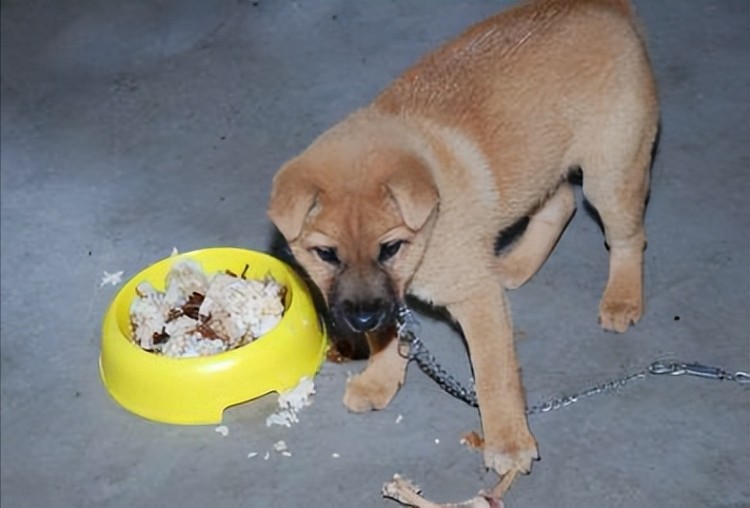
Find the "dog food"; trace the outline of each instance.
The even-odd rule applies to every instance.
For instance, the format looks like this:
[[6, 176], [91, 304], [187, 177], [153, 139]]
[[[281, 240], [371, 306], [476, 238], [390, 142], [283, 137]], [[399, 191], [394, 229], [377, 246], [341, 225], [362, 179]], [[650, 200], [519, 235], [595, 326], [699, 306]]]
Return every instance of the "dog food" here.
[[189, 259], [175, 262], [166, 278], [166, 292], [159, 292], [148, 282], [140, 283], [136, 289], [137, 296], [131, 305], [130, 314], [133, 341], [145, 350], [171, 357], [188, 357], [207, 356], [238, 348], [255, 340], [275, 327], [283, 316], [285, 288], [269, 276], [262, 280], [246, 279], [244, 272], [239, 276], [229, 272], [219, 272], [209, 277], [198, 263]]

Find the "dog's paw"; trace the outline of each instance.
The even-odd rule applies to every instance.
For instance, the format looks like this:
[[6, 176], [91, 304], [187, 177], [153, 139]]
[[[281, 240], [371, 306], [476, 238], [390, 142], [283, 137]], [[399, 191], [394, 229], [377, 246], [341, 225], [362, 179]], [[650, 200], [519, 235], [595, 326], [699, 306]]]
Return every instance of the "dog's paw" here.
[[484, 453], [483, 451], [485, 467], [492, 469], [501, 476], [504, 476], [512, 471], [518, 473], [527, 474], [531, 472], [532, 465], [533, 461], [539, 459], [537, 448], [535, 446], [529, 449], [519, 450], [512, 453], [494, 451], [485, 448]]
[[533, 461], [539, 459], [539, 455], [536, 443], [530, 432], [526, 437], [514, 443], [514, 446], [505, 447], [504, 451], [499, 447], [491, 446], [489, 443], [485, 442], [483, 453], [485, 467], [492, 469], [502, 477], [510, 473], [519, 473], [526, 474], [530, 473]]
[[366, 372], [362, 374], [354, 376], [348, 380], [343, 400], [343, 404], [352, 412], [364, 412], [372, 410], [384, 409], [393, 398], [400, 387], [398, 380], [391, 383], [371, 379]]
[[610, 296], [609, 294], [605, 294], [601, 302], [599, 312], [599, 323], [604, 330], [619, 333], [624, 333], [630, 325], [638, 322], [642, 316], [643, 312], [643, 302], [641, 297], [631, 297], [627, 298]]

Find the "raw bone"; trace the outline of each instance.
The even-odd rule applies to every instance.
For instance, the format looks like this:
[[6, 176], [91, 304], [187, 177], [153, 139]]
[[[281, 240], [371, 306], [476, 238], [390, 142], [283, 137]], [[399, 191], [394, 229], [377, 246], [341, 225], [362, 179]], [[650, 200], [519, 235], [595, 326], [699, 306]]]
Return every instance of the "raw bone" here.
[[404, 505], [419, 508], [504, 508], [504, 504], [501, 498], [504, 493], [509, 487], [515, 477], [515, 473], [508, 473], [490, 493], [481, 492], [473, 498], [460, 503], [438, 504], [428, 500], [422, 497], [420, 489], [412, 482], [396, 474], [391, 481], [385, 484], [382, 489], [382, 495], [392, 499]]

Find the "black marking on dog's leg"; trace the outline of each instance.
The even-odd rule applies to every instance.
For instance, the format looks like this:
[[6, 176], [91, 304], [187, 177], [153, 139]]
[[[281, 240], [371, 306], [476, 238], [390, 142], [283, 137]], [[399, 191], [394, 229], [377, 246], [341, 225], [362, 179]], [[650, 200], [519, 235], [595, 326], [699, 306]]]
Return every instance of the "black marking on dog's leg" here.
[[527, 228], [530, 220], [529, 216], [524, 216], [506, 229], [500, 231], [495, 239], [494, 246], [494, 254], [499, 255], [521, 237]]

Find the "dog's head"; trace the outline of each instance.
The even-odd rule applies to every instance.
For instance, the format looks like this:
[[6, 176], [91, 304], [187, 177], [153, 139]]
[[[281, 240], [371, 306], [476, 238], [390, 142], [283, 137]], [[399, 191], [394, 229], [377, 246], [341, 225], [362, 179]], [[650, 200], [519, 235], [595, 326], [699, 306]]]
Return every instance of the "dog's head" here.
[[419, 265], [434, 223], [438, 194], [426, 162], [415, 151], [366, 135], [341, 132], [319, 140], [300, 156], [288, 163], [275, 175], [268, 214], [287, 241], [296, 259], [319, 288], [329, 307], [335, 326], [355, 332], [373, 332], [393, 324], [396, 309]]

